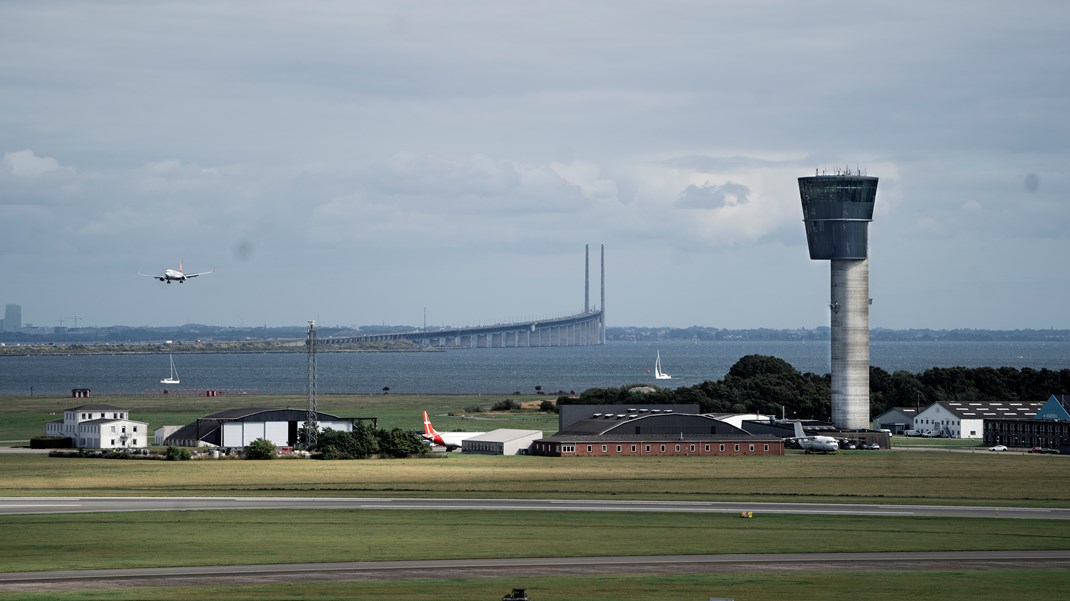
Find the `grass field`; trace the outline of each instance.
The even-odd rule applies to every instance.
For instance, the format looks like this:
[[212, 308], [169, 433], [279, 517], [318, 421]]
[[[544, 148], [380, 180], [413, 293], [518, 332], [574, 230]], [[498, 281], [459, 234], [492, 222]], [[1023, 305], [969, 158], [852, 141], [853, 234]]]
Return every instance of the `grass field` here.
[[46, 600], [81, 601], [144, 599], [159, 601], [186, 601], [190, 599], [279, 601], [302, 600], [392, 601], [497, 601], [514, 587], [526, 587], [531, 601], [704, 601], [712, 597], [731, 598], [741, 601], [761, 600], [824, 601], [900, 601], [904, 599], [952, 601], [998, 601], [1044, 599], [1062, 599], [1070, 586], [1070, 571], [1054, 569], [993, 570], [942, 570], [937, 566], [930, 570], [914, 570], [907, 574], [891, 572], [770, 573], [766, 572], [723, 574], [525, 577], [501, 578], [402, 579], [386, 582], [353, 582], [217, 586], [208, 591], [200, 587], [141, 588], [38, 593], [28, 592], [0, 593], [0, 599], [8, 601], [37, 601]]
[[[516, 413], [467, 413], [464, 408], [481, 407], [487, 410], [496, 402], [508, 399], [533, 405], [549, 397], [542, 395], [405, 395], [378, 394], [374, 395], [317, 395], [317, 407], [320, 411], [344, 417], [377, 417], [379, 426], [385, 428], [422, 429], [421, 411], [427, 409], [437, 430], [444, 431], [459, 430], [482, 431], [504, 428], [542, 430], [548, 435], [557, 431], [557, 415], [533, 410]], [[261, 395], [212, 397], [196, 396], [158, 396], [120, 395], [88, 398], [9, 396], [0, 397], [0, 441], [24, 440], [43, 435], [47, 421], [62, 419], [62, 410], [86, 404], [107, 404], [130, 410], [131, 419], [148, 423], [150, 432], [163, 425], [184, 425], [197, 419], [229, 408], [246, 407], [277, 408], [281, 407], [304, 408], [307, 402], [306, 397], [299, 395]]]
[[351, 461], [283, 460], [260, 462], [223, 459], [181, 462], [61, 458], [0, 454], [0, 496], [185, 496], [212, 495], [417, 496], [549, 498], [612, 498], [669, 500], [735, 500], [994, 505], [1070, 507], [1070, 479], [1064, 477], [1069, 463], [1062, 456], [931, 451], [855, 451], [826, 456], [795, 454], [779, 457], [674, 457], [592, 458], [504, 457], [451, 454], [441, 458]]

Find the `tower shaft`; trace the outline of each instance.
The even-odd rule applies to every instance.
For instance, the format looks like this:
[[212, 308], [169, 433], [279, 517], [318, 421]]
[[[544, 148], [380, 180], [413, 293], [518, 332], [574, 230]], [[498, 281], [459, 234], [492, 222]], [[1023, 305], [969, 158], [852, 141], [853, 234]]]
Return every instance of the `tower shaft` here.
[[838, 259], [830, 261], [831, 287], [830, 299], [831, 317], [831, 402], [833, 423], [842, 428], [853, 429], [869, 428], [869, 312], [868, 259], [856, 260]]

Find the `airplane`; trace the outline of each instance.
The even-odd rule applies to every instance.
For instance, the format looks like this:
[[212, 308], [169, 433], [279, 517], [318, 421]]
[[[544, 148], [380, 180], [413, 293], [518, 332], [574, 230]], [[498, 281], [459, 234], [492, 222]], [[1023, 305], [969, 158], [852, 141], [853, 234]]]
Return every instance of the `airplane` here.
[[795, 436], [794, 439], [807, 453], [816, 452], [828, 453], [839, 451], [839, 446], [837, 440], [833, 437], [817, 435], [813, 436], [807, 436], [804, 431], [801, 422], [795, 420], [794, 425]]
[[182, 261], [181, 258], [178, 270], [167, 268], [162, 275], [148, 274], [140, 273], [138, 274], [147, 277], [152, 277], [162, 282], [169, 284], [173, 281], [177, 281], [183, 284], [186, 279], [213, 273], [212, 271], [195, 273], [190, 274], [183, 271]]
[[452, 432], [440, 433], [435, 430], [430, 421], [427, 412], [423, 410], [423, 416], [424, 432], [422, 436], [428, 443], [436, 445], [445, 446], [448, 451], [461, 448], [463, 440], [484, 434], [486, 432]]

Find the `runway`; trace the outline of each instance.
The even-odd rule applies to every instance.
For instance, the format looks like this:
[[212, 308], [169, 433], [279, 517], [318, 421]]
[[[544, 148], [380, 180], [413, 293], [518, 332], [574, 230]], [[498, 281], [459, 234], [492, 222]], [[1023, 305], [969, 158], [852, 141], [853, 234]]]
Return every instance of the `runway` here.
[[0, 573], [0, 591], [47, 591], [144, 587], [209, 586], [311, 582], [454, 578], [636, 574], [661, 574], [869, 570], [915, 571], [934, 568], [947, 569], [1070, 568], [1070, 551], [1044, 551], [982, 552], [813, 553], [647, 556], [432, 560], [261, 565], [209, 566]]
[[0, 515], [101, 512], [284, 509], [465, 510], [648, 512], [691, 513], [740, 513], [746, 511], [769, 514], [820, 514], [827, 515], [982, 518], [1070, 520], [1070, 508], [988, 507], [917, 505], [722, 502], [520, 499], [377, 498], [221, 497], [4, 497], [0, 500]]

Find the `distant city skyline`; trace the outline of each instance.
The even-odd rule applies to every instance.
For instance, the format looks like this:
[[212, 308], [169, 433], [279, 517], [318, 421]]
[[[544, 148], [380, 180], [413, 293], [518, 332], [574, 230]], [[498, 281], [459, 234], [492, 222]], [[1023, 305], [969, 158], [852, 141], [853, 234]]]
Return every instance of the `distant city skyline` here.
[[[0, 302], [22, 305], [22, 322], [48, 326], [211, 324], [423, 324], [470, 325], [569, 315], [583, 310], [583, 245], [606, 245], [606, 326], [816, 328], [830, 324], [829, 265], [808, 259], [797, 178], [823, 170], [860, 169], [881, 179], [870, 237], [870, 325], [874, 328], [1068, 329], [1066, 256], [1070, 219], [1070, 80], [1058, 76], [1070, 51], [1070, 13], [1062, 3], [1037, 0], [1014, 4], [891, 2], [747, 3], [491, 2], [280, 2], [267, 5], [196, 0], [106, 5], [59, 0], [45, 3], [0, 2]], [[180, 265], [213, 275], [171, 285], [140, 276]]]

